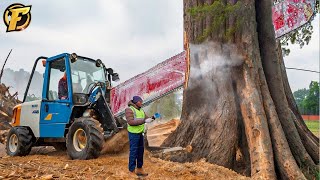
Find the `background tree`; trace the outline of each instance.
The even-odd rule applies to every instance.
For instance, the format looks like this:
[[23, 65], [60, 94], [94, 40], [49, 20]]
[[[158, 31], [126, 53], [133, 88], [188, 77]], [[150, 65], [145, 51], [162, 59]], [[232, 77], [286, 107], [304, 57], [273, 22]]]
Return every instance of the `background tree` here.
[[301, 114], [305, 114], [303, 103], [304, 100], [307, 96], [309, 92], [309, 89], [303, 88], [304, 89], [300, 89], [296, 91], [293, 93], [296, 103]]
[[160, 113], [161, 115], [161, 120], [171, 120], [172, 118], [176, 118], [180, 116], [181, 114], [181, 102], [179, 102], [179, 99], [178, 99], [180, 95], [178, 91], [174, 93], [172, 93], [154, 102], [145, 108], [146, 111], [149, 116], [150, 114], [150, 116], [156, 112]]
[[308, 111], [307, 112], [308, 115], [319, 115], [319, 83], [315, 81], [312, 81], [309, 86], [309, 92], [307, 96], [303, 102], [303, 104]]
[[294, 92], [293, 94], [297, 105], [301, 114], [308, 115], [319, 115], [319, 91], [320, 91], [319, 87], [319, 83], [315, 81], [311, 81], [310, 86], [309, 84], [309, 89], [300, 89]]
[[319, 139], [308, 130], [299, 113], [288, 82], [283, 61], [281, 46], [276, 41], [271, 15], [271, 8], [272, 2], [268, 0], [184, 0], [184, 27], [190, 42], [190, 73], [187, 87], [184, 92], [184, 96], [181, 123], [176, 130], [164, 141], [163, 146], [192, 146], [192, 151], [183, 156], [171, 156], [170, 159], [176, 161], [194, 161], [204, 158], [209, 162], [224, 166], [255, 178], [270, 179], [297, 179], [314, 178], [317, 171], [316, 165], [319, 161]]

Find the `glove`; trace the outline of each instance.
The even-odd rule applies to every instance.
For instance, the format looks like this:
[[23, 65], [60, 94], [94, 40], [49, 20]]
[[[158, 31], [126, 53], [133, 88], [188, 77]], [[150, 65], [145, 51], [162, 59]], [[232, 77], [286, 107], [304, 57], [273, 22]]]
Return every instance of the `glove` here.
[[145, 121], [145, 123], [150, 123], [155, 119], [149, 118], [147, 118]]
[[152, 117], [152, 119], [160, 118], [161, 114], [159, 113], [155, 113]]

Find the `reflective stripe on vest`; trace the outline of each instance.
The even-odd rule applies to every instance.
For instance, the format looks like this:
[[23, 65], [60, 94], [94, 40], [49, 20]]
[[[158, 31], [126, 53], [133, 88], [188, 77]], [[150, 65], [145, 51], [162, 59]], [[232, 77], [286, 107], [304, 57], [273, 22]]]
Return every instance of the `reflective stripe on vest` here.
[[[134, 120], [141, 120], [145, 119], [145, 114], [143, 110], [141, 109], [139, 110], [132, 106], [130, 106], [130, 107], [133, 112], [134, 116]], [[129, 132], [134, 133], [143, 133], [144, 131], [145, 124], [144, 126], [144, 124], [135, 126], [130, 126], [128, 123], [128, 128], [127, 128]]]

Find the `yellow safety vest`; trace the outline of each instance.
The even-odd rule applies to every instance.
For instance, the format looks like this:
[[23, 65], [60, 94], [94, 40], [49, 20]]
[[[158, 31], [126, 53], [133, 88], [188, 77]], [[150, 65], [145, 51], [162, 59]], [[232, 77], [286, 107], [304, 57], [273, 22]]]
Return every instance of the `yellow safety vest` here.
[[[129, 107], [132, 109], [132, 110], [134, 114], [134, 120], [139, 120], [143, 119], [144, 121], [145, 117], [145, 112], [141, 109], [139, 110], [132, 106]], [[144, 124], [135, 126], [130, 126], [128, 123], [128, 128], [127, 128], [130, 133], [143, 133], [144, 131], [145, 126]]]

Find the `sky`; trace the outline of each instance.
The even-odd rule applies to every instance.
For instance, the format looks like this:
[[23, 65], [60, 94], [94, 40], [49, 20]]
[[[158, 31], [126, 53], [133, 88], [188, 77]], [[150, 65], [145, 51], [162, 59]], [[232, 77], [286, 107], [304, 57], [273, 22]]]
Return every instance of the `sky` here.
[[[5, 9], [14, 2], [21, 3], [25, 5], [32, 5], [31, 13], [32, 19], [28, 28], [23, 31], [6, 33], [6, 27], [0, 18], [0, 63], [1, 65], [12, 47], [13, 51], [6, 67], [16, 70], [23, 68], [28, 71], [31, 71], [35, 59], [39, 56], [45, 56], [49, 57], [66, 52], [70, 53], [74, 52], [80, 55], [97, 59], [101, 59], [107, 66], [112, 68], [119, 73], [122, 82], [152, 67], [168, 58], [177, 54], [183, 51], [183, 0], [134, 0], [104, 0], [88, 1], [70, 0], [66, 1], [58, 0], [19, 0], [15, 1], [7, 0], [0, 0], [0, 13], [1, 17]], [[297, 46], [290, 46], [291, 54], [284, 59], [287, 67], [293, 67], [304, 68], [312, 70], [319, 70], [319, 15], [313, 20], [314, 30], [310, 44], [301, 49]], [[308, 87], [311, 80], [319, 80], [319, 74], [288, 70], [288, 76], [292, 90]]]
[[[292, 68], [306, 69], [320, 72], [319, 63], [320, 59], [319, 40], [320, 42], [319, 35], [320, 30], [319, 25], [319, 15], [318, 13], [312, 22], [313, 27], [313, 31], [312, 37], [308, 45], [306, 45], [302, 48], [298, 45], [289, 45], [290, 51], [289, 56], [284, 57], [284, 61], [287, 68]], [[308, 88], [311, 81], [319, 81], [319, 73], [300, 71], [287, 69], [287, 74], [292, 91], [296, 91], [296, 90], [304, 88]]]
[[[23, 31], [17, 32], [6, 33], [6, 27], [0, 18], [0, 63], [1, 65], [12, 47], [13, 51], [7, 65], [7, 67], [17, 70], [21, 68], [31, 71], [35, 59], [39, 56], [45, 56], [49, 57], [66, 52], [70, 53], [74, 52], [80, 55], [102, 60], [106, 66], [112, 68], [119, 73], [121, 81], [124, 81], [183, 51], [183, 24], [182, 19], [183, 13], [182, 4], [182, 0], [178, 0], [174, 1], [170, 0], [123, 0], [119, 1], [115, 0], [104, 0], [88, 1], [70, 0], [66, 1], [58, 0], [35, 0], [14, 1], [27, 5], [32, 5], [31, 13], [32, 19], [28, 28]], [[13, 1], [9, 0], [0, 0], [0, 17], [5, 10]]]

